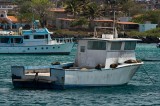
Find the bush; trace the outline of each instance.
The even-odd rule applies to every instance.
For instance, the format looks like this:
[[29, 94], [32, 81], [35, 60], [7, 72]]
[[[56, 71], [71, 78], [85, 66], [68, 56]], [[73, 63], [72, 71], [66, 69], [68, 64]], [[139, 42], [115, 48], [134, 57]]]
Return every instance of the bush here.
[[127, 32], [127, 35], [131, 37], [144, 37], [151, 36], [156, 37], [160, 37], [160, 28], [156, 28], [156, 29], [149, 30], [144, 32], [140, 32], [136, 31]]

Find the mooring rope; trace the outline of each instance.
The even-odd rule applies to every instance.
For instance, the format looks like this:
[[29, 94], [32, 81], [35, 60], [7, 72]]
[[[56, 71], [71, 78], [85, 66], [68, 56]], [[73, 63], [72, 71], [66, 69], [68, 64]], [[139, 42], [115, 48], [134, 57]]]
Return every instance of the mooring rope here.
[[144, 72], [148, 77], [153, 84], [158, 81], [156, 81], [156, 80], [150, 77], [148, 73], [142, 65], [142, 68]]

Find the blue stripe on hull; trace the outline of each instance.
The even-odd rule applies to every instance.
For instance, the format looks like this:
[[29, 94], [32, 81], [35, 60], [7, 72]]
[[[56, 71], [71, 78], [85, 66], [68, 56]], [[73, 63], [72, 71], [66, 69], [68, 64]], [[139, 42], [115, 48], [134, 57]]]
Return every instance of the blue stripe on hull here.
[[69, 55], [71, 53], [69, 52], [35, 52], [31, 53], [29, 52], [27, 53], [0, 53], [1, 54], [39, 54], [43, 55], [44, 54], [48, 54], [61, 55]]

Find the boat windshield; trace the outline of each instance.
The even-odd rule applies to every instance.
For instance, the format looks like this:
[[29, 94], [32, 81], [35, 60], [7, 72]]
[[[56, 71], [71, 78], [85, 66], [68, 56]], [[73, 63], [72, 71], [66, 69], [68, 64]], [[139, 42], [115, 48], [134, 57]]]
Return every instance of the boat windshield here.
[[23, 43], [23, 38], [21, 37], [0, 37], [0, 43]]
[[136, 42], [125, 42], [124, 50], [135, 50], [136, 46]]
[[106, 50], [106, 42], [104, 41], [88, 41], [88, 50]]

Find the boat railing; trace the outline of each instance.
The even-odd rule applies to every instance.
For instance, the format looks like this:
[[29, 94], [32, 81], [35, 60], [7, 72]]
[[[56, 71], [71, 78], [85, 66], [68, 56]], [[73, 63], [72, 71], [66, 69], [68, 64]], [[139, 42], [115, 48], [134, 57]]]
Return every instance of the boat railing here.
[[73, 38], [54, 38], [54, 40], [58, 43], [73, 43]]
[[18, 32], [8, 31], [0, 31], [0, 36], [7, 36], [18, 35]]

